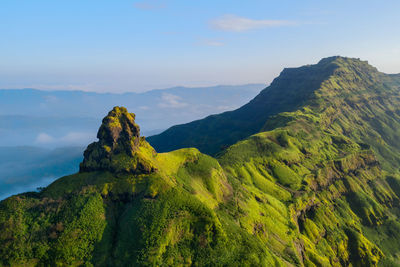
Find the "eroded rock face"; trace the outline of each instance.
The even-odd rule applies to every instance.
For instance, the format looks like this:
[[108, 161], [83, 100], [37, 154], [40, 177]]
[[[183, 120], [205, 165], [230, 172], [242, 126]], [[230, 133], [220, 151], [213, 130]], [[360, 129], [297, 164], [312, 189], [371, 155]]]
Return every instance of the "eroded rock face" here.
[[140, 137], [140, 128], [135, 122], [135, 114], [128, 112], [126, 108], [122, 107], [114, 107], [103, 120], [98, 132], [97, 137], [100, 141], [92, 143], [88, 146], [84, 153], [84, 159], [80, 166], [80, 172], [107, 170], [113, 172], [123, 172], [137, 174], [142, 174], [154, 172], [155, 168], [152, 162], [153, 157], [156, 153], [154, 149], [145, 141], [144, 137]]
[[125, 151], [128, 155], [132, 155], [135, 149], [139, 142], [140, 130], [139, 126], [135, 122], [135, 114], [129, 112], [123, 107], [114, 107], [102, 121], [102, 124], [98, 132], [97, 137], [99, 141], [103, 146], [107, 146], [110, 150], [110, 152], [114, 152], [119, 153]]

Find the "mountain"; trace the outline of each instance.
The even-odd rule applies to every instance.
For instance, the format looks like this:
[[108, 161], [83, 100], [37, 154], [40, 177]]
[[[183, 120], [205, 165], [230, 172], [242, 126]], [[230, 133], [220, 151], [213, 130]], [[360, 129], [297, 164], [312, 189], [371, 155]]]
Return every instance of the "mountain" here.
[[125, 105], [139, 116], [142, 132], [146, 135], [156, 134], [173, 125], [191, 121], [213, 113], [217, 113], [239, 107], [255, 96], [264, 86], [259, 84], [250, 84], [248, 85], [204, 87], [194, 88], [178, 87], [149, 91], [142, 93], [100, 93], [77, 91], [46, 91], [31, 89], [0, 90], [0, 133], [2, 137], [0, 141], [0, 146], [37, 146], [50, 148], [68, 146], [82, 146], [94, 141], [98, 125], [103, 115], [116, 105]]
[[[347, 266], [399, 266], [400, 262], [400, 148], [398, 142], [400, 135], [400, 76], [381, 73], [363, 60], [339, 57], [322, 59], [318, 64], [284, 71], [269, 87], [243, 108], [234, 111], [238, 121], [227, 125], [235, 133], [228, 137], [221, 135], [218, 121], [225, 116], [232, 121], [235, 117], [228, 114], [216, 115], [216, 122], [210, 119], [194, 123], [208, 129], [203, 140], [193, 138], [193, 146], [205, 150], [207, 140], [218, 146], [233, 144], [218, 153], [216, 158], [203, 154], [197, 148], [184, 148], [166, 153], [159, 153], [142, 137], [134, 115], [119, 107], [113, 108], [103, 120], [98, 132], [98, 141], [91, 144], [86, 149], [79, 173], [59, 179], [40, 192], [34, 192], [17, 195], [0, 202], [0, 257], [2, 265], [49, 266], [57, 265], [132, 266]], [[183, 144], [178, 135], [171, 135], [170, 146]], [[210, 146], [209, 151], [215, 152], [220, 150]], [[269, 115], [260, 115], [262, 109]], [[262, 123], [258, 115], [265, 118]]]
[[319, 64], [306, 66], [298, 68], [284, 69], [280, 76], [273, 81], [270, 86], [265, 89], [247, 104], [233, 111], [229, 111], [221, 114], [208, 116], [204, 119], [191, 122], [186, 124], [174, 126], [163, 132], [158, 135], [152, 136], [148, 139], [157, 151], [164, 152], [186, 147], [197, 147], [201, 152], [213, 155], [240, 140], [260, 131], [267, 120], [270, 116], [283, 112], [287, 112], [296, 110], [301, 107], [313, 92], [319, 88], [322, 82], [330, 76], [335, 66], [322, 61]]

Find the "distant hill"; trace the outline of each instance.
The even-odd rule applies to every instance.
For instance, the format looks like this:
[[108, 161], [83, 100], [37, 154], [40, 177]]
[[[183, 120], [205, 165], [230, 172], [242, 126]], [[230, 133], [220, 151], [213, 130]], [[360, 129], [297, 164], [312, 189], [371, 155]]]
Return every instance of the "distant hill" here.
[[76, 145], [80, 146], [95, 140], [97, 126], [101, 119], [114, 105], [125, 105], [137, 114], [142, 127], [142, 134], [151, 135], [158, 133], [172, 125], [191, 121], [213, 113], [234, 109], [244, 104], [256, 95], [265, 86], [258, 84], [249, 85], [205, 87], [201, 88], [191, 88], [179, 87], [150, 91], [142, 93], [125, 93], [121, 94], [105, 93], [97, 93], [78, 91], [44, 91], [32, 89], [8, 90], [0, 90], [0, 146], [19, 146], [23, 145], [51, 147]]
[[197, 147], [201, 152], [213, 155], [225, 148], [250, 135], [259, 132], [269, 117], [282, 112], [294, 111], [304, 104], [313, 93], [321, 84], [325, 80], [332, 74], [333, 66], [322, 61], [318, 64], [305, 66], [298, 68], [284, 69], [278, 78], [273, 81], [270, 86], [265, 89], [247, 104], [233, 111], [229, 111], [221, 114], [211, 115], [203, 119], [191, 122], [186, 124], [174, 126], [159, 134], [148, 138], [151, 145], [155, 147], [157, 151], [164, 152], [186, 147]]

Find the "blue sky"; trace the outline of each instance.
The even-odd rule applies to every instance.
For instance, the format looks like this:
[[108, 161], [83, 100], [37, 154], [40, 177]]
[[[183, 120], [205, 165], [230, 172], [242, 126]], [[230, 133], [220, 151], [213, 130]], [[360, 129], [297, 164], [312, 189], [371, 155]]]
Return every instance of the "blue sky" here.
[[227, 0], [179, 1], [167, 0], [119, 1], [101, 0], [1, 0], [0, 7], [0, 88], [76, 89], [104, 92], [142, 91], [179, 85], [190, 86], [203, 86], [223, 84], [269, 83], [283, 68], [315, 63], [321, 58], [334, 55], [358, 57], [368, 61], [382, 71], [390, 73], [400, 73], [400, 1], [350, 0], [322, 1], [318, 0], [244, 1]]

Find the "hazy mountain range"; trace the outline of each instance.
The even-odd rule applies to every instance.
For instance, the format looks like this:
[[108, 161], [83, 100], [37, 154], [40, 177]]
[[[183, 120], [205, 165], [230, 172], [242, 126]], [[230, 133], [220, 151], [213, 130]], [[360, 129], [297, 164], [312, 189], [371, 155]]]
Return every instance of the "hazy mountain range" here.
[[94, 140], [98, 124], [103, 116], [114, 106], [119, 105], [127, 106], [140, 117], [139, 121], [144, 135], [151, 135], [176, 124], [187, 122], [212, 114], [236, 108], [250, 100], [265, 86], [258, 84], [236, 86], [223, 86], [196, 88], [177, 87], [168, 89], [154, 90], [142, 93], [125, 93], [121, 94], [85, 92], [81, 91], [44, 91], [32, 89], [10, 90], [0, 90], [0, 146], [29, 145], [34, 145], [50, 147], [59, 147], [69, 145], [83, 145]]

